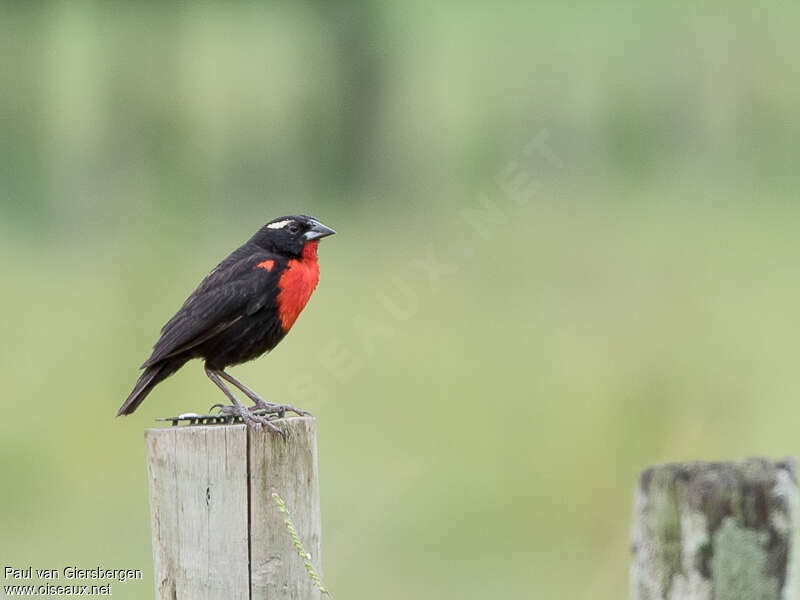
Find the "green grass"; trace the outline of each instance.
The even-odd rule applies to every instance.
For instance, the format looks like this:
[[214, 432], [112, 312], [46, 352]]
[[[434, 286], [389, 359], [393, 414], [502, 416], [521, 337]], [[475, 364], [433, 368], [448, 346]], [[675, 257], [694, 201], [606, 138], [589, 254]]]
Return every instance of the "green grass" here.
[[278, 493], [273, 492], [272, 496], [278, 510], [286, 517], [284, 521], [287, 531], [297, 554], [302, 560], [309, 577], [312, 581], [317, 589], [323, 597], [333, 597], [329, 590], [325, 587], [324, 583], [311, 562], [313, 557], [305, 549], [295, 527], [285, 503]]

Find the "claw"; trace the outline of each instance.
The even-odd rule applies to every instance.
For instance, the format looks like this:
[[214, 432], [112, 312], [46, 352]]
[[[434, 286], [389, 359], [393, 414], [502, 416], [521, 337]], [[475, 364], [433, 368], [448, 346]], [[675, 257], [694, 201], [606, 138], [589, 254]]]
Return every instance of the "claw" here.
[[256, 428], [265, 427], [270, 430], [281, 435], [285, 440], [285, 434], [282, 430], [265, 418], [248, 412], [247, 411], [248, 416], [246, 417], [242, 414], [243, 421], [250, 427]]
[[273, 432], [278, 433], [285, 438], [285, 433], [268, 419], [258, 414], [253, 410], [242, 406], [226, 405], [220, 405], [220, 413], [232, 419], [239, 417], [248, 426], [254, 428], [265, 427]]
[[292, 412], [300, 416], [311, 416], [311, 413], [301, 409], [295, 408], [294, 406], [268, 403], [264, 401], [256, 402], [257, 410], [265, 414], [278, 414], [279, 418], [284, 418], [287, 411], [288, 412]]

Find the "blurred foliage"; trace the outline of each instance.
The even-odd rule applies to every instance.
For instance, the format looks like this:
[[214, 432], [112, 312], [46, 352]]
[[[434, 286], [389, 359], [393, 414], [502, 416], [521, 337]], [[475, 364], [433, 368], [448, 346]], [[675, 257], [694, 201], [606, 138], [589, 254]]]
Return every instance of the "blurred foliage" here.
[[[0, 427], [0, 562], [11, 565], [141, 568], [152, 577], [142, 428], [175, 411], [202, 410], [221, 398], [194, 363], [162, 385], [132, 418], [113, 419], [162, 323], [215, 263], [270, 218], [295, 211], [315, 214], [341, 233], [321, 245], [321, 286], [291, 335], [271, 356], [234, 371], [258, 391], [309, 408], [319, 418], [326, 582], [339, 598], [621, 598], [626, 594], [631, 490], [640, 469], [658, 461], [798, 454], [797, 306], [800, 302], [798, 174], [800, 5], [774, 2], [630, 3], [611, 1], [570, 3], [382, 2], [168, 3], [0, 3], [0, 309], [0, 369], [5, 399]], [[114, 598], [149, 597], [149, 582], [115, 585]], [[524, 203], [503, 184], [514, 173], [527, 176]], [[555, 158], [523, 149], [541, 134]], [[476, 218], [483, 201], [497, 206]]]

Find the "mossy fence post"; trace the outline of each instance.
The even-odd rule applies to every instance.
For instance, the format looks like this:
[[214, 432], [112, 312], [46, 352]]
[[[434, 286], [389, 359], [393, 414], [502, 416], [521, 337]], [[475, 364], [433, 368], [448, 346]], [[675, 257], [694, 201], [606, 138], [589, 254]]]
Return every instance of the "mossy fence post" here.
[[631, 597], [635, 600], [789, 600], [794, 598], [798, 491], [793, 460], [777, 462], [753, 458], [738, 462], [716, 463], [695, 462], [651, 467], [643, 472], [635, 494], [634, 525], [632, 540]]
[[[145, 431], [147, 457], [156, 600], [299, 600], [320, 599], [321, 593], [308, 571], [321, 572], [321, 529], [315, 420], [310, 417], [290, 417], [275, 422], [286, 434], [286, 438], [266, 430], [254, 431], [237, 424], [175, 426]], [[298, 537], [308, 555], [301, 558], [285, 523], [286, 517], [273, 496], [279, 494], [290, 514]]]

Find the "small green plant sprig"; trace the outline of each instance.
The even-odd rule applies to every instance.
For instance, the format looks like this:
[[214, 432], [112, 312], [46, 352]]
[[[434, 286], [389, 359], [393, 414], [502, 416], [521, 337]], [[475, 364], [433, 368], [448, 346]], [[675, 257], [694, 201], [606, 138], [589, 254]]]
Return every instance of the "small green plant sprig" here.
[[333, 599], [333, 597], [329, 590], [324, 585], [320, 577], [315, 570], [310, 560], [312, 556], [306, 552], [294, 526], [287, 508], [283, 500], [277, 492], [273, 492], [272, 496], [280, 512], [286, 516], [284, 523], [294, 544], [297, 554], [303, 561], [306, 570], [309, 576], [321, 594]]

